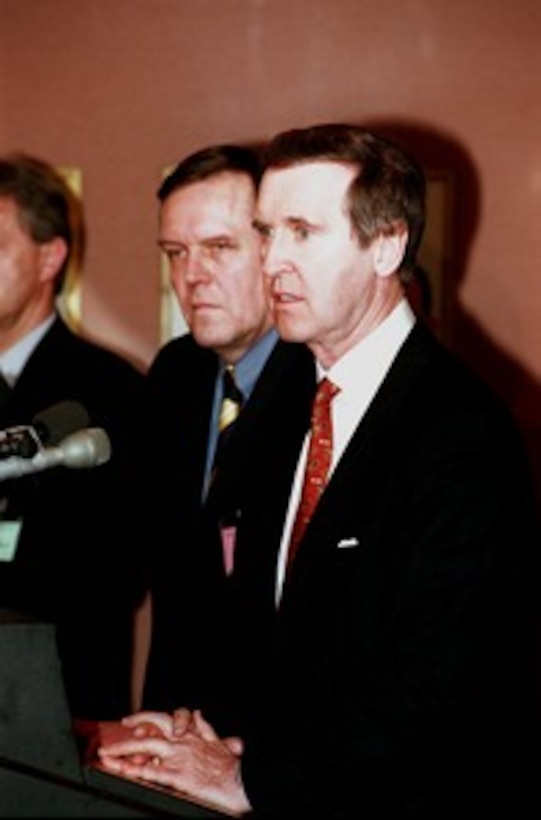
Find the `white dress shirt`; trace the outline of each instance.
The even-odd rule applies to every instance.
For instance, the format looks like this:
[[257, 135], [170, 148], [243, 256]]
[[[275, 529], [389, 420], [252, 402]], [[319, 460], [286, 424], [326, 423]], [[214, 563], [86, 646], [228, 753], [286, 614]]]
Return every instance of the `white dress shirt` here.
[[[415, 323], [415, 316], [407, 301], [403, 299], [383, 322], [339, 359], [327, 372], [316, 362], [317, 380], [327, 377], [341, 389], [334, 398], [331, 405], [333, 432], [333, 449], [330, 473], [334, 470], [356, 428], [374, 397], [398, 352]], [[290, 535], [300, 498], [310, 437], [308, 433], [303, 444], [296, 470], [282, 537], [277, 567], [276, 602], [280, 600]]]

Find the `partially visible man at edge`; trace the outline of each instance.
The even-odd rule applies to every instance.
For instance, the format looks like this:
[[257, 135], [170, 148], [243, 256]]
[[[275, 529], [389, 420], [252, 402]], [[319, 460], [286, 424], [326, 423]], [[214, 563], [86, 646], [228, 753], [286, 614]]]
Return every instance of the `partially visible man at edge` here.
[[[133, 716], [125, 722], [131, 729], [151, 720], [166, 737], [138, 737], [101, 748], [100, 758], [112, 771], [173, 787], [237, 813], [253, 812], [257, 817], [482, 820], [501, 810], [508, 816], [526, 816], [537, 797], [538, 730], [534, 686], [539, 604], [539, 531], [532, 480], [520, 437], [507, 409], [414, 316], [404, 296], [399, 271], [413, 265], [424, 225], [425, 183], [419, 164], [393, 143], [356, 125], [328, 124], [281, 133], [268, 146], [255, 221], [263, 237], [265, 274], [269, 282], [276, 325], [283, 338], [306, 343], [315, 354], [320, 385], [332, 381], [330, 477], [289, 566], [287, 553], [307, 452], [301, 425], [291, 440], [269, 448], [241, 508], [237, 550], [273, 556], [262, 569], [239, 574], [233, 596], [239, 615], [230, 643], [249, 651], [261, 638], [272, 647], [267, 672], [252, 697], [260, 702], [240, 738], [222, 738], [199, 711]], [[260, 627], [271, 605], [276, 612], [270, 643]]]
[[72, 256], [83, 251], [85, 225], [82, 205], [56, 170], [41, 158], [16, 153], [0, 157], [0, 370], [4, 387], [0, 412], [0, 429], [32, 424], [35, 417], [45, 412], [54, 435], [74, 432], [77, 427], [96, 427], [104, 429], [112, 445], [109, 462], [79, 471], [62, 466], [3, 480], [0, 484], [0, 606], [54, 624], [69, 707], [75, 718], [119, 717], [130, 707], [133, 618], [138, 601], [139, 583], [130, 573], [132, 548], [119, 537], [119, 527], [125, 513], [126, 461], [132, 441], [143, 384], [143, 373], [119, 355], [70, 330], [56, 307]]

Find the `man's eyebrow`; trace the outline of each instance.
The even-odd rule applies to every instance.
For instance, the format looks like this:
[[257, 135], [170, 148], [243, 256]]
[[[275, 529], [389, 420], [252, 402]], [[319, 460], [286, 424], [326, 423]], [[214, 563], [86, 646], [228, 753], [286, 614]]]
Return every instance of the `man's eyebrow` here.
[[[304, 226], [316, 229], [321, 226], [304, 217], [292, 215], [290, 216], [286, 216], [283, 220], [284, 223], [292, 227], [297, 227]], [[256, 217], [252, 221], [253, 227], [257, 229], [268, 228], [270, 224]]]
[[318, 223], [312, 221], [305, 217], [291, 215], [291, 216], [286, 217], [285, 222], [289, 227], [294, 229], [298, 228], [302, 228], [309, 229], [313, 231], [318, 231], [322, 230], [322, 225]]
[[[196, 244], [202, 247], [210, 247], [217, 244], [228, 244], [233, 246], [237, 244], [237, 238], [229, 233], [216, 233], [200, 239]], [[156, 241], [161, 250], [165, 252], [172, 250], [184, 249], [186, 245], [185, 243], [179, 240], [167, 239], [163, 238]]]
[[272, 226], [268, 223], [261, 220], [255, 217], [252, 221], [252, 225], [253, 229], [257, 232], [263, 237], [267, 237], [271, 235], [272, 231]]
[[171, 240], [164, 238], [158, 238], [157, 241], [158, 246], [162, 249], [169, 248], [175, 248], [182, 247], [183, 243], [182, 243], [177, 240]]

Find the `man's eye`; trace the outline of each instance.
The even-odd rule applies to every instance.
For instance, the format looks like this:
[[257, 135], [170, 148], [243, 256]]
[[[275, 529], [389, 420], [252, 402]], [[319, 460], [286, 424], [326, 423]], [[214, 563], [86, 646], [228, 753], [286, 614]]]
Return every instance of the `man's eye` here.
[[215, 258], [220, 256], [224, 254], [225, 252], [233, 250], [236, 246], [232, 242], [225, 240], [221, 240], [212, 243], [207, 246], [207, 252], [210, 257]]
[[167, 257], [170, 262], [185, 257], [185, 249], [178, 247], [173, 247], [171, 248], [164, 248], [163, 251]]
[[310, 231], [308, 227], [304, 225], [296, 225], [294, 228], [294, 233], [295, 237], [302, 240], [307, 239], [310, 235]]
[[254, 221], [253, 226], [254, 228], [261, 237], [265, 239], [269, 239], [272, 235], [272, 228], [268, 225], [266, 225], [257, 221]]

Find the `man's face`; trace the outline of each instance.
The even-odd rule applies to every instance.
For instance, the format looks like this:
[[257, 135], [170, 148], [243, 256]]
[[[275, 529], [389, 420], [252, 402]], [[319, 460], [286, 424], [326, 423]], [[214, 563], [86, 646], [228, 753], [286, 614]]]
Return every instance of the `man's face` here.
[[16, 333], [17, 329], [23, 331], [42, 302], [47, 276], [45, 272], [45, 259], [48, 246], [35, 243], [19, 223], [17, 204], [9, 197], [0, 196], [0, 334], [8, 336]]
[[320, 361], [328, 366], [354, 344], [370, 322], [376, 284], [371, 247], [363, 250], [353, 230], [347, 210], [347, 192], [357, 170], [353, 167], [329, 161], [313, 161], [282, 169], [271, 169], [264, 173], [256, 211], [256, 224], [263, 237], [263, 267], [271, 300], [274, 321], [281, 336], [285, 339], [307, 343]]
[[271, 325], [270, 313], [261, 268], [261, 246], [259, 234], [253, 228], [255, 192], [250, 178], [245, 174], [225, 172], [214, 177], [193, 183], [172, 193], [160, 206], [159, 243], [169, 260], [171, 281], [184, 317], [197, 342], [203, 346], [214, 348], [226, 361], [235, 362]]

